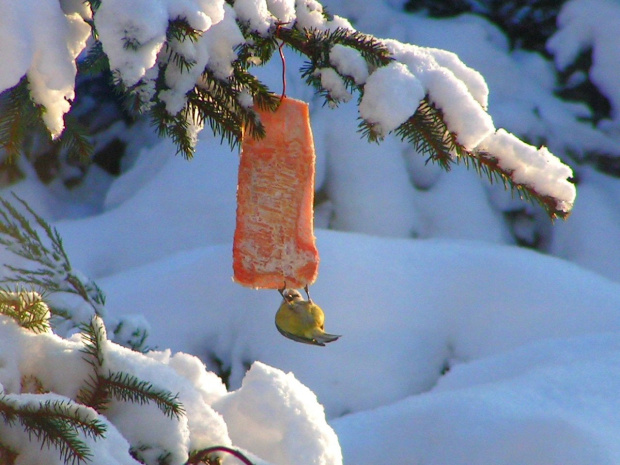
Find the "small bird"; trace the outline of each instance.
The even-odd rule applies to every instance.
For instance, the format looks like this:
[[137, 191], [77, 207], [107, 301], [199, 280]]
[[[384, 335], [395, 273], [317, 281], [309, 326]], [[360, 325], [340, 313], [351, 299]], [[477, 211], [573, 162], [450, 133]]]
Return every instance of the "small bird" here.
[[275, 323], [277, 328], [282, 335], [294, 341], [309, 344], [323, 346], [327, 343], [332, 342], [338, 339], [340, 335], [329, 334], [324, 332], [324, 313], [322, 309], [312, 301], [309, 295], [307, 285], [304, 289], [309, 300], [304, 300], [301, 294], [295, 289], [286, 289], [286, 285], [284, 288], [278, 290], [282, 296], [283, 300], [276, 314]]

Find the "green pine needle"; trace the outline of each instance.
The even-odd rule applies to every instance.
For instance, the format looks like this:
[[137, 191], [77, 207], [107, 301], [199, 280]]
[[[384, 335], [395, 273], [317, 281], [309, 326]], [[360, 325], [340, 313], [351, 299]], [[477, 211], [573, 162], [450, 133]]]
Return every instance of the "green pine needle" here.
[[[420, 104], [415, 114], [395, 130], [394, 134], [402, 140], [411, 143], [417, 151], [428, 156], [430, 160], [437, 163], [448, 172], [452, 164], [463, 163], [468, 169], [472, 167], [477, 171], [480, 176], [485, 176], [490, 183], [501, 182], [504, 187], [521, 198], [530, 202], [536, 202], [542, 206], [552, 220], [557, 218], [566, 219], [570, 213], [561, 209], [557, 200], [549, 196], [541, 195], [531, 186], [514, 181], [511, 176], [512, 173], [500, 167], [497, 158], [490, 154], [478, 151], [474, 152], [466, 149], [458, 142], [458, 135], [449, 131], [443, 117], [441, 110], [435, 107], [426, 97]], [[367, 122], [362, 122], [361, 126], [369, 140], [373, 140], [372, 128], [368, 129], [364, 126]]]
[[156, 388], [149, 382], [141, 380], [129, 373], [108, 371], [106, 375], [102, 374], [105, 363], [105, 345], [107, 338], [103, 321], [98, 317], [94, 317], [90, 324], [82, 326], [82, 337], [84, 345], [82, 351], [85, 355], [84, 359], [92, 366], [93, 371], [89, 379], [78, 395], [78, 400], [82, 403], [91, 407], [100, 412], [106, 409], [113, 398], [120, 401], [144, 404], [153, 402], [167, 416], [174, 418], [180, 418], [184, 413], [184, 409], [177, 396], [165, 390]]
[[[190, 159], [194, 153], [198, 126], [209, 126], [213, 134], [234, 149], [239, 146], [244, 132], [255, 138], [265, 137], [265, 130], [255, 111], [245, 106], [249, 95], [259, 108], [273, 110], [277, 107], [277, 96], [249, 72], [250, 67], [265, 64], [280, 46], [286, 46], [307, 58], [300, 71], [303, 78], [329, 106], [337, 106], [341, 101], [321, 86], [320, 69], [329, 68], [337, 72], [330, 62], [330, 53], [335, 44], [357, 49], [371, 72], [394, 61], [383, 41], [367, 34], [344, 28], [332, 30], [301, 29], [297, 24], [279, 25], [262, 36], [238, 19], [237, 23], [246, 41], [236, 48], [237, 59], [233, 61], [233, 74], [225, 79], [216, 78], [208, 63], [202, 74], [202, 79], [187, 94], [185, 107], [175, 115], [169, 114], [159, 94], [168, 89], [165, 77], [166, 66], [175, 66], [183, 73], [197, 65], [194, 60], [184, 56], [177, 44], [188, 40], [196, 43], [202, 32], [192, 28], [184, 17], [169, 20], [164, 46], [167, 53], [160, 54], [155, 85], [146, 78], [130, 88], [123, 86], [117, 71], [112, 72], [117, 88], [125, 97], [126, 104], [135, 115], [148, 112], [159, 135], [171, 138], [177, 147], [177, 152]], [[466, 163], [493, 182], [501, 182], [520, 197], [540, 203], [552, 219], [568, 217], [555, 199], [540, 194], [531, 187], [514, 182], [510, 173], [502, 170], [493, 154], [483, 154], [465, 150], [458, 142], [458, 135], [448, 131], [442, 113], [425, 99], [415, 113], [393, 133], [409, 142], [421, 153], [448, 170], [453, 163]], [[27, 136], [38, 128], [44, 128], [41, 117], [44, 109], [34, 104], [30, 97], [25, 77], [18, 85], [0, 94], [0, 146], [11, 159], [23, 152]], [[92, 148], [84, 129], [67, 116], [65, 133], [61, 139], [64, 149], [85, 159], [92, 153]], [[108, 69], [109, 65], [93, 24], [89, 22], [93, 30], [94, 44], [80, 63], [80, 72], [95, 72]], [[379, 142], [385, 135], [369, 122], [360, 121], [359, 130], [370, 142]], [[340, 76], [349, 93], [358, 95], [358, 104], [363, 96], [364, 86], [354, 82], [351, 76]], [[124, 39], [124, 48], [137, 50], [142, 46], [136, 38], [128, 35]], [[100, 0], [87, 0], [93, 12], [100, 6]], [[38, 281], [45, 282], [46, 276], [40, 276]]]
[[96, 370], [103, 368], [104, 362], [103, 348], [106, 340], [106, 332], [103, 323], [99, 317], [93, 317], [88, 324], [82, 324], [80, 328], [81, 330], [82, 341], [85, 346], [80, 350], [87, 356], [83, 358]]
[[178, 398], [178, 394], [174, 395], [168, 391], [156, 388], [150, 383], [146, 381], [140, 380], [132, 374], [121, 372], [111, 372], [103, 379], [110, 395], [118, 400], [140, 404], [153, 403], [167, 416], [171, 418], [180, 418], [184, 413], [184, 409]]
[[189, 40], [195, 43], [202, 36], [202, 32], [198, 30], [191, 27], [187, 21], [183, 18], [179, 18], [169, 21], [167, 30], [166, 34], [168, 42], [175, 40], [179, 42], [182, 42], [186, 40]]
[[[27, 259], [39, 268], [24, 268], [6, 264], [5, 267], [10, 273], [1, 279], [0, 283], [10, 283], [29, 286], [36, 289], [45, 289], [50, 293], [67, 293], [77, 295], [93, 308], [95, 314], [104, 314], [105, 297], [100, 288], [93, 282], [83, 277], [73, 269], [66, 253], [60, 236], [56, 229], [52, 227], [23, 200], [13, 193], [16, 203], [21, 206], [20, 210], [7, 200], [0, 197], [0, 244], [4, 245], [9, 251], [16, 255]], [[53, 314], [64, 319], [68, 315], [53, 307], [49, 309]]]
[[50, 329], [49, 321], [50, 313], [48, 307], [39, 293], [32, 291], [27, 291], [18, 287], [16, 290], [0, 289], [0, 314], [6, 315], [15, 321], [22, 327], [37, 333], [48, 332]]
[[86, 128], [81, 125], [75, 117], [74, 117], [69, 113], [64, 116], [65, 128], [59, 140], [62, 149], [66, 150], [69, 159], [76, 159], [86, 163], [90, 161], [93, 154], [94, 148], [89, 139]]
[[96, 75], [105, 71], [109, 71], [109, 61], [107, 56], [104, 52], [102, 43], [96, 39], [88, 49], [84, 58], [78, 61], [78, 71], [81, 73], [86, 73], [92, 75]]
[[13, 160], [21, 154], [27, 134], [32, 133], [41, 133], [46, 132], [41, 118], [44, 111], [42, 107], [34, 103], [30, 95], [27, 77], [23, 77], [17, 85], [12, 88], [6, 90], [0, 94], [0, 148], [5, 150], [9, 160]]
[[92, 412], [72, 402], [63, 400], [45, 400], [41, 402], [20, 403], [15, 396], [10, 397], [3, 394], [0, 397], [0, 413], [6, 424], [13, 428], [18, 422], [26, 433], [40, 442], [42, 447], [53, 447], [58, 449], [61, 459], [66, 463], [81, 464], [91, 460], [92, 454], [84, 441], [80, 438], [80, 434], [96, 439], [103, 437], [106, 431], [106, 425], [97, 418], [93, 416]]

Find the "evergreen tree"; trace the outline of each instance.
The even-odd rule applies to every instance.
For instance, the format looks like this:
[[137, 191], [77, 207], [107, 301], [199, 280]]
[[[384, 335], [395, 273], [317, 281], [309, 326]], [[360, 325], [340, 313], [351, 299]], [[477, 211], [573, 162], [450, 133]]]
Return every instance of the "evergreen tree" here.
[[[26, 451], [19, 446], [25, 443], [29, 450], [55, 450], [62, 463], [71, 464], [98, 463], [92, 451], [93, 442], [106, 440], [110, 424], [102, 415], [115, 402], [155, 405], [163, 415], [177, 421], [185, 415], [184, 407], [179, 400], [178, 395], [144, 380], [130, 372], [110, 370], [106, 355], [112, 342], [108, 340], [104, 323], [100, 316], [105, 313], [103, 294], [97, 285], [72, 269], [58, 233], [29, 207], [22, 199], [15, 199], [36, 220], [36, 227], [12, 204], [3, 199], [0, 214], [0, 242], [16, 255], [38, 264], [38, 269], [9, 266], [10, 274], [3, 280], [6, 288], [0, 290], [0, 325], [10, 328], [9, 333], [18, 338], [28, 333], [33, 337], [47, 338], [61, 321], [79, 317], [69, 311], [55, 309], [46, 302], [50, 294], [61, 292], [73, 293], [94, 309], [94, 313], [88, 321], [79, 323], [82, 341], [80, 350], [83, 360], [90, 368], [90, 374], [68, 390], [77, 393], [73, 398], [52, 391], [54, 381], [44, 374], [27, 374], [18, 379], [11, 379], [4, 375], [3, 383], [20, 385], [19, 393], [10, 393], [0, 390], [0, 464], [11, 465]], [[217, 445], [200, 450], [188, 451], [186, 465], [213, 464], [220, 463], [217, 452], [229, 453], [248, 465], [252, 462], [241, 452], [230, 447]], [[170, 453], [164, 450], [159, 453], [155, 463], [145, 452], [153, 448], [143, 444], [131, 444], [128, 453], [140, 463], [164, 465], [169, 463]], [[52, 243], [51, 247], [45, 244], [37, 230], [42, 229]], [[39, 354], [42, 358], [59, 356], [52, 354]], [[12, 328], [11, 321], [21, 329]], [[149, 420], [145, 413], [144, 422]]]
[[[82, 333], [81, 352], [90, 374], [75, 389], [74, 397], [60, 396], [49, 389], [48, 380], [35, 377], [13, 380], [22, 387], [20, 393], [0, 394], [1, 433], [8, 430], [21, 432], [39, 447], [54, 449], [65, 463], [85, 463], [95, 460], [88, 444], [105, 439], [110, 427], [104, 413], [116, 402], [155, 405], [163, 416], [178, 422], [186, 413], [176, 393], [141, 379], [134, 372], [109, 370], [107, 348], [111, 346], [105, 327], [105, 296], [97, 285], [73, 268], [57, 233], [23, 201], [16, 197], [14, 204], [0, 198], [0, 243], [28, 264], [10, 264], [0, 295], [0, 320], [12, 322], [33, 337], [44, 338], [61, 327], [66, 331], [78, 329]], [[198, 79], [184, 95], [184, 106], [171, 112], [167, 97], [172, 89], [167, 76], [177, 69], [180, 74], [196, 71], [197, 61], [185, 53], [184, 45], [198, 42], [202, 35], [187, 18], [177, 17], [169, 19], [166, 38], [151, 80], [145, 78], [129, 85], [110, 64], [94, 20], [102, 2], [87, 0], [92, 15], [87, 20], [92, 29], [92, 44], [79, 61], [78, 76], [84, 86], [114, 88], [115, 93], [98, 104], [111, 104], [129, 125], [143, 117], [149, 118], [159, 135], [172, 138], [182, 156], [189, 158], [194, 154], [196, 126], [208, 125], [213, 133], [234, 148], [239, 145], [244, 131], [257, 138], [264, 137], [265, 129], [251, 106], [245, 104], [250, 99], [257, 107], [275, 110], [281, 99], [251, 73], [252, 67], [265, 63], [285, 46], [307, 58], [300, 74], [330, 106], [337, 106], [343, 99], [324, 86], [320, 76], [321, 70], [330, 69], [341, 79], [348, 91], [357, 95], [359, 104], [364, 96], [365, 86], [337, 68], [329, 58], [334, 46], [343, 46], [358, 52], [371, 72], [395, 62], [385, 43], [372, 36], [342, 27], [319, 29], [277, 22], [265, 31], [259, 31], [242, 19], [236, 19], [244, 40], [236, 46], [230, 76], [223, 76], [208, 66], [198, 70]], [[21, 174], [9, 162], [19, 156], [29, 155], [43, 179], [68, 159], [80, 166], [93, 159], [114, 172], [118, 161], [106, 156], [105, 146], [99, 153], [88, 132], [96, 131], [97, 124], [84, 117], [90, 104], [80, 101], [80, 88], [72, 110], [64, 116], [64, 132], [53, 141], [43, 119], [47, 109], [32, 97], [30, 80], [25, 75], [18, 84], [0, 94], [0, 145], [7, 156], [3, 168], [13, 180]], [[516, 179], [511, 170], [501, 166], [498, 154], [466, 147], [449, 125], [442, 110], [427, 94], [410, 117], [391, 132], [447, 170], [455, 163], [464, 163], [522, 196], [540, 203], [552, 218], [564, 218], [571, 212], [561, 200], [537, 190], [536, 186]], [[251, 463], [240, 451], [224, 446], [215, 446], [197, 451], [189, 451], [187, 464], [218, 463], [215, 452], [230, 453], [246, 463]], [[170, 464], [169, 451], [161, 451], [153, 463], [148, 445], [131, 443], [131, 455], [140, 463]], [[13, 464], [22, 452], [0, 434], [0, 463]], [[371, 142], [379, 142], [385, 135], [375, 124], [360, 118], [359, 131]], [[61, 306], [53, 298], [59, 294], [66, 294], [78, 299], [87, 312]], [[145, 350], [146, 332], [140, 332], [127, 344], [138, 351]], [[138, 52], [144, 45], [138, 38], [127, 35], [124, 48]], [[53, 152], [51, 161], [38, 155]], [[324, 12], [326, 20], [334, 19]]]
[[[557, 30], [557, 18], [566, 1], [540, 0], [516, 1], [482, 0], [454, 0], [448, 1], [426, 0], [408, 0], [404, 6], [405, 11], [423, 13], [439, 18], [456, 16], [465, 13], [480, 15], [499, 27], [505, 34], [513, 50], [521, 49], [538, 52], [546, 57], [552, 58], [546, 46], [549, 39]], [[572, 65], [563, 70], [557, 72], [558, 85], [554, 93], [566, 100], [585, 103], [591, 110], [592, 114], [590, 121], [595, 124], [604, 119], [609, 119], [611, 115], [611, 106], [608, 100], [591, 80], [588, 74], [592, 64], [592, 48], [582, 53]], [[591, 153], [586, 159], [602, 171], [616, 176], [620, 175], [620, 168], [616, 158], [613, 154]], [[572, 78], [577, 75], [585, 77], [578, 80]]]
[[[286, 23], [276, 22], [260, 31], [247, 20], [237, 17], [236, 23], [244, 38], [236, 45], [229, 75], [223, 76], [221, 71], [209, 65], [199, 70], [195, 55], [188, 53], [188, 47], [199, 42], [203, 34], [188, 19], [180, 16], [169, 19], [164, 45], [158, 55], [156, 66], [140, 79], [128, 82], [117, 69], [112, 69], [97, 27], [98, 14], [102, 2], [92, 0], [87, 3], [91, 11], [87, 20], [92, 29], [93, 44], [79, 62], [79, 73], [104, 72], [110, 75], [117, 93], [121, 95], [128, 115], [147, 114], [159, 135], [170, 137], [184, 157], [193, 157], [197, 128], [208, 125], [214, 134], [233, 147], [239, 145], [243, 130], [256, 138], [264, 137], [264, 129], [257, 115], [247, 103], [249, 98], [260, 108], [276, 110], [280, 97], [273, 93], [251, 73], [251, 67], [267, 62], [282, 46], [290, 47], [308, 59], [301, 71], [306, 81], [332, 106], [338, 105], [342, 97], [325, 88], [320, 78], [321, 70], [331, 69], [351, 92], [357, 93], [361, 103], [366, 86], [335, 67], [328, 56], [335, 45], [345, 46], [359, 52], [371, 72], [395, 61], [383, 41], [349, 28], [332, 26], [325, 28], [303, 27], [298, 20]], [[534, 183], [517, 179], [512, 169], [502, 168], [501, 154], [489, 153], [466, 147], [446, 122], [443, 112], [428, 93], [412, 116], [393, 131], [400, 138], [411, 142], [422, 152], [446, 169], [453, 163], [465, 163], [488, 175], [490, 180], [498, 179], [520, 196], [539, 202], [552, 218], [568, 216], [570, 208], [565, 201], [539, 191]], [[18, 85], [4, 92], [0, 101], [0, 142], [10, 159], [18, 154], [31, 152], [32, 140], [41, 140], [41, 120], [47, 109], [31, 100], [28, 90], [31, 84], [25, 76]], [[91, 156], [93, 148], [82, 125], [70, 113], [65, 116], [65, 130], [55, 143], [63, 157], [85, 160]], [[179, 90], [174, 87], [183, 73], [198, 77], [195, 83], [185, 92], [181, 108], [173, 95]], [[127, 31], [123, 39], [123, 48], [130, 53], [140, 54], [150, 46]], [[321, 12], [326, 22], [334, 19], [315, 2], [302, 2], [296, 6], [304, 16]], [[360, 131], [371, 141], [378, 141], [385, 135], [371, 122], [360, 119]]]

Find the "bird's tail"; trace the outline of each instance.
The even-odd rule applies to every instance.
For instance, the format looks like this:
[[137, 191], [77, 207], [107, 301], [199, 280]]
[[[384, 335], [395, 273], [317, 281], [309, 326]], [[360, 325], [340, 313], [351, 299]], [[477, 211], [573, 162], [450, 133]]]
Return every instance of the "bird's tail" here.
[[336, 335], [325, 333], [318, 335], [315, 336], [315, 340], [321, 345], [335, 341], [341, 337], [341, 335]]

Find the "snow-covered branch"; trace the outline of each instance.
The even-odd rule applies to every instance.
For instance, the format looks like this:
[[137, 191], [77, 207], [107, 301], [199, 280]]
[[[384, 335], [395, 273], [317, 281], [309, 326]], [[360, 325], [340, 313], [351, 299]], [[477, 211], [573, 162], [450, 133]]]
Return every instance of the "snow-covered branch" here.
[[[534, 148], [503, 129], [496, 128], [487, 110], [488, 88], [481, 74], [466, 66], [453, 52], [398, 42], [392, 39], [380, 40], [355, 30], [345, 18], [328, 15], [316, 0], [238, 0], [234, 2], [189, 0], [181, 2], [170, 0], [108, 0], [70, 11], [47, 12], [54, 18], [45, 28], [14, 31], [36, 50], [49, 51], [54, 47], [53, 62], [35, 53], [17, 58], [18, 48], [6, 49], [8, 63], [15, 63], [20, 72], [0, 83], [0, 89], [9, 89], [26, 73], [33, 101], [46, 108], [42, 116], [51, 135], [56, 138], [63, 130], [62, 116], [70, 109], [78, 54], [85, 54], [89, 24], [96, 40], [89, 50], [106, 57], [117, 85], [136, 100], [138, 111], [151, 113], [160, 134], [172, 137], [181, 153], [191, 157], [200, 130], [208, 123], [214, 132], [234, 146], [238, 145], [243, 127], [249, 127], [258, 138], [264, 134], [260, 121], [252, 109], [253, 103], [273, 109], [277, 104], [275, 96], [249, 73], [250, 68], [268, 61], [281, 42], [304, 54], [309, 60], [302, 70], [303, 77], [333, 106], [358, 94], [361, 125], [368, 138], [377, 140], [396, 130], [409, 139], [410, 120], [424, 100], [439, 111], [440, 126], [421, 128], [423, 133], [440, 134], [441, 139], [421, 142], [432, 147], [443, 141], [442, 127], [451, 135], [452, 146], [441, 146], [455, 158], [467, 154], [518, 192], [539, 201], [551, 217], [566, 217], [570, 212], [577, 192], [570, 180], [572, 171], [547, 150]], [[91, 53], [84, 60], [101, 64], [99, 58]], [[9, 140], [11, 135], [0, 128], [0, 138]], [[50, 87], [51, 75], [59, 84]], [[64, 51], [60, 56], [56, 49], [62, 45]]]
[[[74, 276], [76, 291], [86, 302], [90, 297], [84, 283], [92, 283], [96, 291], [98, 314], [104, 313], [103, 293], [90, 281], [71, 269], [59, 235], [23, 201], [17, 200], [45, 233], [45, 242], [23, 214], [4, 199], [0, 209], [0, 241], [15, 255], [33, 260], [45, 268], [41, 270], [19, 269], [21, 284], [35, 287], [44, 293], [19, 288], [15, 291], [0, 290], [0, 358], [3, 364], [0, 376], [0, 461], [7, 457], [6, 463], [84, 464], [90, 461], [103, 465], [138, 465], [210, 463], [221, 452], [252, 459], [252, 463], [263, 463], [244, 451], [229, 447], [234, 440], [242, 443], [249, 433], [236, 434], [239, 427], [260, 430], [263, 436], [268, 429], [277, 439], [272, 449], [260, 454], [274, 462], [340, 464], [342, 458], [336, 435], [326, 422], [324, 412], [315, 395], [292, 376], [259, 363], [254, 364], [242, 388], [228, 394], [221, 380], [196, 357], [180, 353], [172, 355], [169, 350], [143, 353], [109, 341], [103, 320], [97, 314], [81, 327], [81, 333], [66, 339], [54, 333], [58, 328], [49, 318], [54, 315], [46, 301], [52, 294], [63, 290], [66, 280], [54, 281], [56, 275], [65, 276], [68, 271]], [[258, 396], [270, 412], [277, 411], [278, 425], [252, 405]], [[284, 440], [285, 444], [300, 441], [304, 446], [283, 446], [279, 441], [288, 436], [295, 439]], [[53, 273], [59, 265], [65, 273]]]

